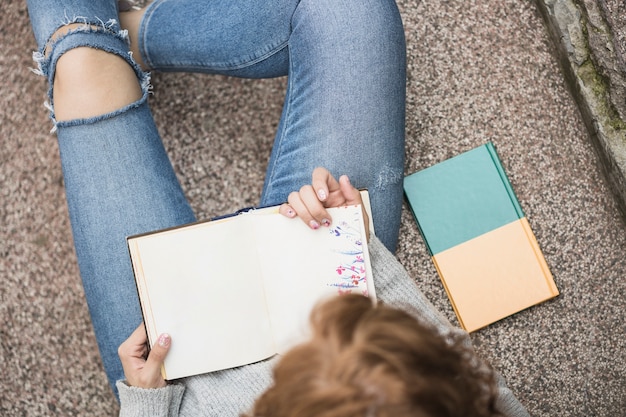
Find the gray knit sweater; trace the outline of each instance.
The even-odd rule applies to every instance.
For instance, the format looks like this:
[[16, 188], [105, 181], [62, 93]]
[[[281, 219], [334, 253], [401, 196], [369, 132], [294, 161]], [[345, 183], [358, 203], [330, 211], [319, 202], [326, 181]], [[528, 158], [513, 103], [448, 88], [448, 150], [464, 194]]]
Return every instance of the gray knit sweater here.
[[[251, 408], [255, 399], [272, 383], [271, 371], [277, 357], [265, 361], [241, 367], [182, 379], [164, 388], [156, 389], [144, 389], [128, 386], [123, 380], [117, 383], [121, 405], [120, 416], [124, 417], [221, 416], [237, 416]], [[433, 324], [443, 332], [457, 332], [464, 335], [469, 344], [470, 340], [465, 332], [452, 326], [421, 293], [407, 272], [398, 261], [375, 236], [372, 236], [369, 245], [377, 298], [389, 305], [406, 306], [411, 313], [418, 314], [422, 320]], [[529, 416], [500, 377], [497, 407], [505, 416]]]

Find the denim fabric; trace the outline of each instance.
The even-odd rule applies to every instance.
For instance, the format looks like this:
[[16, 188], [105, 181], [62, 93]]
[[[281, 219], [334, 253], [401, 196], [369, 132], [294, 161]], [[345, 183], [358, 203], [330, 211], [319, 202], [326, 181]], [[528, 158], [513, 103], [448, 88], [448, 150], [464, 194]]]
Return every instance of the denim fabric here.
[[325, 166], [335, 175], [348, 174], [356, 187], [370, 189], [376, 234], [389, 249], [395, 251], [400, 221], [404, 151], [405, 86], [405, 42], [401, 20], [394, 0], [249, 0], [204, 2], [196, 0], [156, 0], [148, 8], [140, 29], [140, 52], [147, 65], [158, 71], [189, 71], [255, 78], [289, 75], [286, 97], [266, 176], [261, 205], [282, 203], [288, 194], [310, 180], [310, 174], [316, 166]]
[[96, 122], [64, 126], [60, 124], [57, 132], [68, 204], [78, 262], [91, 317], [103, 362], [111, 384], [122, 378], [123, 374], [116, 349], [141, 322], [141, 313], [126, 243], [127, 236], [191, 222], [195, 219], [172, 168], [155, 127], [147, 104], [144, 99], [141, 103], [113, 117], [102, 119]]
[[[230, 1], [158, 0], [149, 6], [140, 29], [140, 51], [145, 62], [156, 71], [191, 71], [255, 78], [289, 75], [286, 98], [265, 181], [261, 205], [277, 204], [286, 200], [288, 193], [310, 182], [311, 171], [317, 166], [328, 167], [335, 175], [348, 174], [355, 186], [369, 188], [376, 234], [390, 250], [395, 249], [400, 221], [404, 149], [405, 85], [405, 43], [400, 16], [393, 0], [234, 0]], [[142, 320], [125, 239], [129, 235], [195, 221], [168, 159], [147, 104], [148, 76], [137, 67], [129, 53], [126, 34], [119, 27], [115, 0], [28, 0], [29, 13], [39, 50], [35, 55], [41, 73], [53, 83], [56, 60], [66, 51], [79, 46], [90, 46], [122, 56], [135, 70], [145, 93], [139, 101], [109, 114], [87, 119], [55, 122], [52, 87], [49, 92], [52, 116], [59, 143], [69, 210], [82, 280], [103, 362], [112, 386], [123, 376], [116, 349]], [[61, 25], [76, 22], [89, 24], [86, 28], [75, 30], [48, 45], [50, 37]]]

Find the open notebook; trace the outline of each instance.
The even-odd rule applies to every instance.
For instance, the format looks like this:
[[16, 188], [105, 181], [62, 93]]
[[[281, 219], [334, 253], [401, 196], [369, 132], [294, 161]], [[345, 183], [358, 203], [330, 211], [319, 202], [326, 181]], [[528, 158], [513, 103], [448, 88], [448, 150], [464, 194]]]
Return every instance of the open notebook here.
[[254, 210], [239, 215], [136, 236], [128, 237], [128, 244], [150, 346], [166, 331], [172, 336], [172, 345], [165, 361], [163, 372], [167, 380], [234, 367], [258, 361], [287, 350], [305, 337], [310, 311], [323, 298], [344, 293], [354, 292], [375, 298], [361, 205], [328, 209], [333, 221], [331, 227], [313, 231], [298, 219], [289, 219], [279, 214], [277, 207]]

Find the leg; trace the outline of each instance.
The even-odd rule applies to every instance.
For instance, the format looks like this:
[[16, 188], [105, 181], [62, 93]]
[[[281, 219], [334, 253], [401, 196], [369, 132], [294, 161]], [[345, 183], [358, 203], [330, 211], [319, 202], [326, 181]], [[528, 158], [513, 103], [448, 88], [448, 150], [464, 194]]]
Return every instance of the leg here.
[[389, 250], [394, 251], [397, 243], [403, 194], [405, 91], [405, 48], [402, 24], [395, 3], [386, 0], [350, 1], [301, 0], [293, 16], [289, 50], [289, 79], [286, 100], [266, 178], [264, 199], [269, 202], [279, 202], [295, 185], [305, 182], [315, 166], [325, 166], [335, 175], [348, 174], [357, 188], [367, 188], [370, 193], [376, 234]]
[[[123, 376], [116, 349], [142, 320], [125, 240], [125, 236], [192, 221], [194, 217], [183, 195], [153, 122], [147, 103], [148, 80], [131, 59], [128, 50], [128, 45], [116, 22], [116, 2], [62, 2], [55, 0], [30, 0], [28, 5], [32, 24], [39, 46], [37, 57], [41, 73], [49, 78], [49, 97], [60, 150], [68, 205], [77, 255], [85, 292], [105, 369], [112, 385]], [[75, 10], [78, 19], [66, 17]]]
[[[404, 156], [405, 70], [405, 44], [401, 19], [394, 0], [269, 0], [262, 2], [254, 0], [239, 0], [235, 2], [207, 2], [195, 0], [157, 0], [127, 21], [137, 52], [149, 68], [162, 71], [192, 71], [255, 78], [289, 75], [285, 105], [268, 168], [261, 205], [284, 202], [288, 193], [309, 182], [313, 167], [326, 166], [335, 175], [348, 174], [356, 186], [368, 188], [371, 195], [376, 233], [390, 250], [395, 250], [400, 221]], [[173, 22], [182, 22], [175, 31], [169, 30]]]

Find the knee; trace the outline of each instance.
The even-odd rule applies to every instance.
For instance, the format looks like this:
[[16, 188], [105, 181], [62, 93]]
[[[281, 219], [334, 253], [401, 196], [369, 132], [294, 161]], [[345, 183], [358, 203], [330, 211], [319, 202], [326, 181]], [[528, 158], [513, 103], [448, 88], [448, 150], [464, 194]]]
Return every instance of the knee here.
[[350, 19], [354, 20], [353, 24], [358, 26], [365, 32], [370, 33], [369, 37], [377, 37], [386, 42], [387, 41], [400, 38], [404, 43], [404, 30], [401, 17], [397, 6], [394, 0], [365, 0], [361, 1], [347, 0], [347, 13], [351, 14]]
[[405, 61], [405, 44], [404, 29], [399, 11], [394, 0], [303, 0], [299, 4], [294, 17], [294, 28], [301, 28], [304, 37], [312, 42], [314, 49], [328, 48], [331, 50], [347, 48], [346, 52], [359, 55], [363, 54], [381, 60]]
[[40, 67], [46, 67], [42, 73], [48, 77], [50, 85], [50, 100], [53, 107], [54, 119], [61, 121], [94, 117], [113, 111], [140, 99], [143, 94], [141, 76], [148, 77], [135, 68], [129, 54], [126, 40], [109, 28], [79, 23], [72, 23], [61, 27], [50, 37], [42, 53]]
[[111, 112], [139, 100], [142, 96], [142, 91], [140, 83], [134, 70], [126, 60], [119, 56], [102, 50], [85, 47], [79, 47], [68, 51], [59, 58], [56, 67], [53, 84], [54, 98], [54, 111], [57, 121], [93, 117]]
[[382, 40], [401, 37], [403, 42], [404, 32], [400, 13], [394, 0], [302, 0], [297, 8], [302, 16], [329, 30], [339, 30], [360, 35], [364, 39], [378, 38]]
[[38, 41], [41, 49], [32, 55], [38, 67], [35, 72], [47, 78], [50, 86], [48, 93], [52, 121], [56, 122], [74, 119], [85, 119], [105, 114], [122, 108], [146, 96], [149, 85], [149, 75], [141, 70], [133, 60], [129, 49], [127, 33], [121, 30], [115, 20], [91, 23], [82, 18], [75, 18], [71, 21], [56, 29], [44, 39], [42, 30]]

